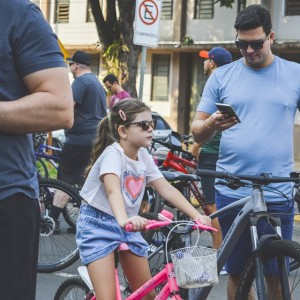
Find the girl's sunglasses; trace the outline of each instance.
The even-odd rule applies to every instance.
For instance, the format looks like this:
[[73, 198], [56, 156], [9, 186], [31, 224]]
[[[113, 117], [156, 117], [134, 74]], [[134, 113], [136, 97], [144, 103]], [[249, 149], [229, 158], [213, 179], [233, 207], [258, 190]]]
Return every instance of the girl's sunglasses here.
[[145, 121], [135, 122], [127, 124], [128, 126], [133, 125], [135, 125], [142, 128], [142, 130], [147, 131], [149, 130], [150, 126], [151, 126], [153, 130], [156, 128], [156, 120], [151, 120], [153, 121]]

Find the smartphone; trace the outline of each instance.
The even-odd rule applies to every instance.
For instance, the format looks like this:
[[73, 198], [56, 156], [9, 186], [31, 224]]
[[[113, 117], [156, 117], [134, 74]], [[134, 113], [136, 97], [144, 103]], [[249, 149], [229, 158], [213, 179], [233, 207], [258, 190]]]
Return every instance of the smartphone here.
[[216, 103], [216, 105], [219, 111], [223, 114], [223, 113], [226, 114], [231, 117], [234, 116], [239, 123], [241, 123], [241, 122], [231, 105], [222, 103]]

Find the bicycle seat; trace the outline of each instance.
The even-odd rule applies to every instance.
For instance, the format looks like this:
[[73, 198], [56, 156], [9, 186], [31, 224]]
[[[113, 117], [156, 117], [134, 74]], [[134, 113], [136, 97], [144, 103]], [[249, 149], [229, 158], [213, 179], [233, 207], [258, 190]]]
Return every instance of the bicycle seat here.
[[125, 243], [121, 243], [117, 249], [117, 251], [124, 251], [129, 250], [129, 246]]
[[186, 174], [181, 172], [175, 171], [177, 172], [166, 171], [162, 171], [163, 176], [167, 179], [166, 180], [170, 182], [175, 181], [200, 181], [200, 179], [197, 175], [193, 174]]

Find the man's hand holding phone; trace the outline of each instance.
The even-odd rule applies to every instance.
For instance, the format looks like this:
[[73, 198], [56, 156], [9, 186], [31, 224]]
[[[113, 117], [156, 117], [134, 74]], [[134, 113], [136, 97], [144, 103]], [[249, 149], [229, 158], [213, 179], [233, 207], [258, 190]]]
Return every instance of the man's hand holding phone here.
[[239, 118], [235, 112], [232, 106], [228, 104], [220, 103], [216, 103], [216, 105], [219, 111], [223, 114], [229, 115], [227, 116], [230, 117], [235, 117], [235, 118], [238, 123], [242, 123], [241, 122]]

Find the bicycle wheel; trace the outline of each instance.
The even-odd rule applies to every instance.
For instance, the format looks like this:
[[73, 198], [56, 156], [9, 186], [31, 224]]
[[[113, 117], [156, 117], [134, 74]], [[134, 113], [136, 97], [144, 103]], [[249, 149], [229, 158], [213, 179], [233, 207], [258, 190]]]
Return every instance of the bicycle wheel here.
[[36, 163], [37, 170], [38, 174], [42, 177], [47, 178], [49, 177], [49, 174], [48, 169], [46, 164], [42, 158], [37, 158]]
[[75, 230], [68, 230], [69, 228], [68, 224], [61, 213], [60, 218], [59, 216], [60, 233], [55, 235], [55, 223], [53, 219], [48, 216], [49, 211], [52, 205], [54, 196], [56, 190], [59, 190], [65, 193], [70, 197], [70, 201], [76, 203], [79, 208], [80, 202], [80, 197], [77, 191], [70, 185], [59, 180], [52, 179], [40, 178], [39, 185], [40, 190], [39, 194], [39, 198], [41, 209], [41, 229], [39, 245], [38, 268], [38, 272], [47, 273], [60, 270], [72, 264], [79, 258], [79, 254], [75, 239]]
[[[268, 262], [276, 263], [278, 269], [276, 273], [272, 274], [269, 270], [267, 275], [264, 269], [264, 281], [269, 283], [266, 286], [265, 297], [270, 300], [277, 299], [282, 299], [286, 300], [291, 299], [298, 299], [300, 292], [300, 272], [299, 268], [300, 256], [300, 245], [294, 241], [280, 240], [275, 240], [268, 243], [265, 243], [260, 251], [261, 260], [263, 265], [263, 269]], [[251, 287], [255, 294], [256, 299], [260, 299], [257, 295], [257, 290], [254, 281], [254, 277], [255, 268], [253, 259], [250, 259], [246, 265], [242, 275], [240, 284], [237, 290], [236, 300], [241, 300], [248, 299]], [[282, 266], [280, 266], [280, 260], [285, 259], [288, 261], [292, 260], [296, 263], [297, 261], [297, 267], [293, 270], [289, 269], [289, 286], [284, 284], [280, 285], [280, 274], [282, 274]], [[280, 289], [286, 292], [286, 296], [281, 296]]]
[[82, 199], [77, 190], [77, 189], [72, 186], [73, 190], [74, 188], [74, 193], [76, 192], [78, 195], [74, 202], [73, 198], [70, 198], [70, 199], [65, 207], [63, 208], [62, 213], [66, 222], [67, 222], [69, 226], [75, 229], [76, 228], [76, 224], [79, 214], [81, 201]]
[[81, 278], [80, 276], [76, 276], [76, 277], [69, 278], [62, 283], [59, 287], [54, 297], [54, 300], [68, 300], [83, 299], [88, 300], [93, 298], [94, 294], [92, 291], [90, 291], [88, 287], [85, 283]]

